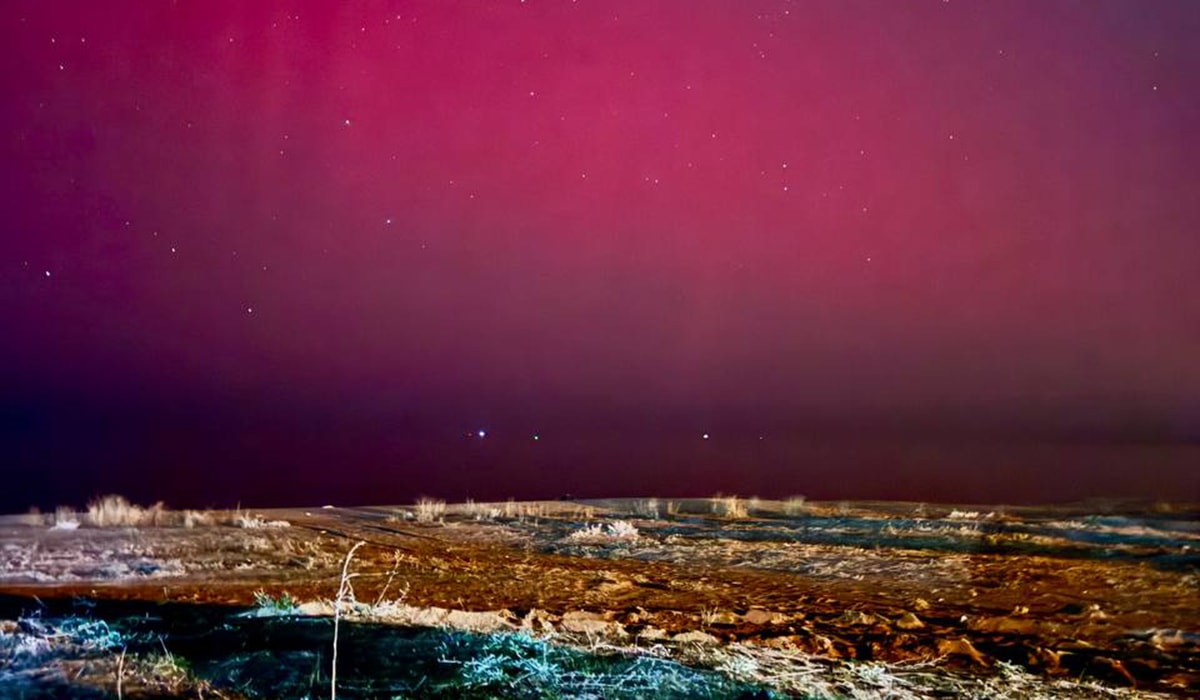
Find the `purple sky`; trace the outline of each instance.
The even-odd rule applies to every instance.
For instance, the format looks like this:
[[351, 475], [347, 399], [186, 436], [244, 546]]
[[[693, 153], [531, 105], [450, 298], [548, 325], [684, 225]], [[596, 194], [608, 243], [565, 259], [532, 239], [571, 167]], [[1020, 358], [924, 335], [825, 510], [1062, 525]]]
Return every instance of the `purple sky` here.
[[12, 478], [0, 501], [5, 511], [114, 491], [173, 504], [402, 501], [418, 494], [481, 498], [712, 493], [994, 501], [1119, 496], [1200, 498], [1200, 4], [1193, 2], [750, 1], [180, 2], [10, 2], [0, 16], [0, 179], [0, 465]]

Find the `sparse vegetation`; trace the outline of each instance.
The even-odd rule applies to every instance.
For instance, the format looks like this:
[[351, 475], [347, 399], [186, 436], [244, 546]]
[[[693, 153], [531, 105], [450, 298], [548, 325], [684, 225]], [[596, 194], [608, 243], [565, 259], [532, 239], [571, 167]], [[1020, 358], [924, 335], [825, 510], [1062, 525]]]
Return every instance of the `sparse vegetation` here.
[[262, 517], [245, 512], [238, 511], [230, 521], [234, 526], [246, 529], [262, 529], [266, 528], [275, 529], [290, 527], [290, 522], [283, 520], [268, 520]]
[[653, 519], [657, 519], [661, 517], [661, 507], [659, 499], [655, 498], [636, 500], [633, 505], [633, 510], [634, 514], [640, 517]]
[[471, 697], [606, 698], [717, 698], [754, 697], [755, 687], [710, 670], [694, 668], [635, 649], [606, 649], [604, 654], [591, 653], [520, 632], [483, 635], [449, 634], [441, 649], [440, 663], [458, 667], [457, 677], [439, 685], [437, 689]]
[[783, 504], [783, 510], [785, 515], [792, 516], [804, 515], [806, 511], [805, 503], [807, 499], [803, 496], [796, 496], [792, 496], [786, 499]]
[[[806, 504], [804, 528], [768, 517], [740, 522], [709, 517], [668, 524], [621, 518], [625, 514], [675, 508], [669, 500], [633, 499], [590, 506], [557, 503], [511, 504], [511, 513], [547, 513], [546, 527], [519, 526], [503, 520], [473, 527], [467, 518], [503, 513], [505, 504], [442, 506], [453, 527], [420, 531], [412, 525], [378, 529], [377, 509], [342, 509], [329, 516], [329, 529], [307, 526], [284, 532], [234, 530], [236, 519], [271, 522], [247, 511], [195, 512], [198, 523], [227, 525], [204, 532], [131, 530], [49, 533], [39, 528], [75, 516], [68, 507], [43, 517], [38, 529], [10, 523], [7, 541], [0, 542], [0, 578], [53, 582], [119, 581], [144, 596], [192, 600], [192, 579], [180, 582], [169, 577], [247, 571], [240, 589], [223, 587], [211, 600], [247, 599], [260, 581], [251, 613], [224, 626], [221, 640], [238, 639], [239, 630], [271, 629], [260, 648], [232, 650], [215, 676], [210, 657], [197, 665], [222, 692], [281, 697], [354, 696], [492, 697], [517, 674], [534, 673], [533, 660], [490, 653], [485, 645], [512, 633], [551, 647], [547, 654], [584, 652], [602, 673], [616, 665], [629, 670], [678, 661], [731, 682], [801, 697], [891, 697], [910, 700], [938, 694], [1002, 699], [1136, 697], [1118, 688], [1124, 681], [1159, 691], [1193, 682], [1190, 632], [1182, 631], [1173, 599], [1195, 587], [1196, 575], [1156, 566], [1123, 567], [1125, 557], [1144, 557], [1145, 541], [1168, 543], [1184, 566], [1195, 566], [1191, 546], [1200, 534], [1176, 521], [1113, 521], [1077, 514], [1046, 521], [1022, 511], [1002, 527], [986, 528], [987, 509], [939, 507], [935, 520], [912, 520], [909, 505], [882, 509], [871, 504]], [[1117, 580], [1069, 615], [1128, 625], [1122, 583], [1138, 582], [1138, 602], [1159, 619], [1162, 631], [1121, 648], [1085, 630], [1083, 639], [1098, 650], [1087, 657], [1058, 652], [1060, 642], [1037, 633], [1045, 619], [1035, 595], [1027, 605], [996, 607], [996, 596], [978, 582], [1008, 580], [1011, 568], [1054, 575], [1065, 590], [1091, 590], [1095, 580]], [[187, 679], [189, 660], [125, 637], [126, 654], [97, 647], [70, 662], [108, 683], [123, 679], [125, 697], [139, 696], [148, 677]], [[774, 515], [804, 503], [800, 498], [752, 504], [734, 496], [685, 502], [693, 514], [711, 510], [725, 518]], [[438, 643], [439, 628], [478, 633], [469, 643], [479, 654], [411, 661], [413, 633]], [[0, 685], [12, 678], [12, 655], [56, 644], [24, 629], [0, 619]], [[541, 697], [624, 696], [586, 672], [576, 685], [537, 685]], [[809, 594], [802, 608], [761, 596], [772, 582], [742, 575], [746, 568], [768, 571]], [[861, 601], [846, 606], [838, 592], [886, 585], [908, 611]], [[1012, 628], [1029, 654], [1003, 657], [985, 642], [989, 630]], [[868, 629], [895, 641], [868, 661], [853, 661], [855, 637]], [[331, 662], [329, 627], [291, 618], [320, 615], [333, 623], [341, 669]], [[356, 555], [336, 546], [331, 532], [373, 543]], [[284, 580], [294, 590], [326, 590], [325, 597], [301, 603], [280, 588]], [[281, 650], [277, 629], [290, 629], [305, 651]], [[807, 633], [778, 639], [763, 634], [801, 621]], [[273, 669], [291, 685], [276, 687], [251, 681]], [[166, 512], [146, 522], [177, 526], [189, 513]], [[1129, 660], [1144, 657], [1161, 664], [1155, 677]], [[530, 586], [538, 586], [537, 608], [521, 608]], [[960, 600], [951, 606], [927, 592], [935, 587]], [[513, 551], [521, 552], [517, 577], [494, 576], [513, 567]], [[1104, 544], [1074, 538], [1083, 531], [1105, 534]], [[736, 581], [744, 609], [726, 591], [725, 581]], [[109, 618], [118, 632], [147, 628]], [[603, 513], [598, 523], [580, 519], [593, 506]], [[853, 512], [846, 518], [823, 517], [835, 509]], [[419, 672], [391, 669], [428, 662]], [[983, 535], [996, 538], [994, 546], [979, 548]], [[393, 639], [389, 625], [410, 628]], [[573, 669], [560, 663], [553, 672], [570, 675]], [[965, 565], [974, 567], [969, 582], [961, 576]], [[359, 603], [354, 588], [371, 596]]]
[[60, 506], [56, 508], [53, 518], [53, 528], [60, 530], [72, 530], [77, 529], [80, 525], [78, 515], [73, 508], [65, 506]]
[[527, 519], [534, 519], [545, 518], [547, 514], [547, 509], [545, 503], [535, 502], [525, 502], [517, 503], [512, 498], [506, 504], [506, 517], [513, 518], [523, 522]]
[[744, 519], [748, 517], [749, 513], [745, 502], [736, 495], [726, 496], [718, 495], [712, 499], [712, 511], [719, 516], [730, 519]]
[[261, 589], [254, 593], [255, 602], [260, 615], [282, 615], [295, 614], [298, 610], [299, 604], [286, 590], [277, 596], [273, 596]]
[[[351, 650], [370, 653], [356, 662], [344, 677], [307, 666], [319, 657], [311, 624], [294, 618], [271, 621], [273, 646], [260, 647], [218, 643], [200, 653], [208, 655], [206, 678], [199, 677], [188, 656], [168, 651], [173, 645], [169, 632], [122, 633], [126, 621], [77, 617], [45, 618], [36, 616], [0, 622], [0, 678], [7, 697], [102, 697], [123, 686], [126, 697], [318, 698], [326, 681], [331, 700], [342, 690], [356, 697], [517, 698], [766, 698], [799, 697], [826, 700], [841, 698], [916, 700], [932, 697], [985, 697], [1000, 700], [1146, 700], [1169, 695], [1102, 684], [1090, 678], [1044, 678], [1000, 660], [990, 672], [969, 673], [943, 669], [931, 663], [839, 662], [793, 649], [761, 645], [704, 643], [698, 632], [694, 641], [664, 642], [647, 647], [602, 637], [516, 631], [476, 633], [458, 629], [411, 631], [384, 625], [358, 626], [341, 630]], [[222, 640], [239, 640], [242, 627], [261, 623], [235, 618], [226, 623]], [[710, 611], [709, 617], [715, 625], [720, 615]]]
[[208, 681], [194, 677], [183, 659], [170, 653], [160, 641], [161, 650], [126, 655], [130, 640], [103, 620], [74, 616], [56, 619], [30, 616], [16, 621], [0, 620], [0, 693], [5, 697], [99, 697], [111, 689], [116, 689], [118, 697], [123, 697], [122, 688], [130, 689], [129, 697], [205, 697], [206, 693], [222, 698]]
[[121, 495], [106, 495], [93, 500], [87, 505], [87, 522], [94, 527], [135, 527], [165, 524], [166, 507], [161, 501], [147, 508], [132, 504]]
[[[238, 509], [231, 511], [168, 510], [163, 502], [158, 502], [148, 507], [133, 504], [122, 496], [110, 494], [91, 500], [82, 516], [69, 506], [58, 506], [51, 517], [51, 528], [62, 530], [71, 530], [83, 526], [105, 528], [130, 527], [181, 527], [185, 528], [208, 527], [221, 525], [252, 529], [290, 527], [290, 522], [283, 520], [273, 520]], [[39, 521], [44, 517], [38, 514]]]
[[477, 503], [473, 499], [467, 498], [462, 508], [462, 513], [474, 520], [479, 521], [496, 521], [502, 516], [503, 512], [501, 508], [494, 504], [488, 503]]
[[211, 513], [192, 510], [185, 510], [182, 514], [182, 526], [189, 529], [196, 527], [205, 527], [215, 525], [215, 519]]
[[416, 520], [420, 523], [442, 522], [446, 511], [446, 505], [445, 501], [428, 498], [421, 498], [416, 503], [415, 508]]
[[575, 543], [598, 544], [633, 542], [640, 538], [640, 531], [631, 523], [624, 520], [619, 520], [603, 524], [597, 523], [589, 525], [568, 535], [567, 540]]
[[337, 670], [339, 633], [342, 604], [347, 601], [354, 602], [354, 595], [351, 580], [356, 574], [349, 573], [349, 566], [355, 552], [366, 543], [359, 541], [352, 546], [347, 553], [343, 564], [337, 596], [334, 602], [334, 627], [332, 645], [330, 688], [331, 700], [336, 700], [337, 686]]

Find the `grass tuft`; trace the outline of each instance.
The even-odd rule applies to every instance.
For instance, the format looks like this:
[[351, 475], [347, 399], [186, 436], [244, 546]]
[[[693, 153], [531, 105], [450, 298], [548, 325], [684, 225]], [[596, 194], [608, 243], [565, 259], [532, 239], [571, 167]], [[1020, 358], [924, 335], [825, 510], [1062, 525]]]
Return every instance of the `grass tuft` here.
[[441, 500], [428, 498], [421, 498], [416, 503], [415, 509], [417, 522], [422, 523], [442, 522], [446, 511], [446, 502]]
[[743, 519], [747, 518], [749, 514], [747, 506], [745, 501], [735, 495], [725, 496], [718, 495], [712, 499], [712, 511], [719, 516], [729, 519]]

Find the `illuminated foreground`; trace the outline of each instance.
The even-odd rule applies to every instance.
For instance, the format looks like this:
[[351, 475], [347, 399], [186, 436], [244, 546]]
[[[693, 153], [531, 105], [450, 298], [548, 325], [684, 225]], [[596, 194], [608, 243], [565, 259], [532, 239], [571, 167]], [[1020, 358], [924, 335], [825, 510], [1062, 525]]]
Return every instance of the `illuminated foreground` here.
[[[326, 697], [646, 697], [929, 697], [939, 695], [1036, 698], [1188, 696], [1200, 691], [1200, 612], [1194, 598], [1200, 579], [1200, 530], [1193, 511], [1178, 506], [1149, 512], [1115, 508], [1102, 515], [1079, 509], [970, 509], [890, 503], [816, 504], [729, 499], [450, 504], [429, 501], [407, 508], [333, 508], [245, 513], [181, 513], [115, 508], [87, 515], [11, 516], [0, 524], [0, 689], [4, 697]], [[335, 618], [339, 634], [336, 688], [332, 680]]]

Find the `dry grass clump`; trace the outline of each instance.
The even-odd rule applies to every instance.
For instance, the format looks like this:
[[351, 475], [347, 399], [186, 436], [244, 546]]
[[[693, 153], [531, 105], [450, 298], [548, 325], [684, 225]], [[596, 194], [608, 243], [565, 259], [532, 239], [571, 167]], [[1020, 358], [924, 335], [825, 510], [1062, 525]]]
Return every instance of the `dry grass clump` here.
[[73, 530], [83, 525], [94, 527], [181, 527], [188, 528], [227, 525], [245, 527], [285, 527], [291, 524], [284, 521], [268, 521], [251, 518], [238, 509], [232, 516], [218, 517], [214, 512], [193, 510], [177, 511], [168, 510], [162, 501], [147, 507], [132, 504], [123, 496], [111, 494], [96, 498], [88, 503], [86, 512], [80, 513], [70, 506], [59, 506], [50, 517], [51, 528], [59, 530]]
[[791, 516], [801, 515], [806, 512], [805, 497], [797, 495], [798, 496], [792, 496], [786, 499], [783, 504], [783, 509], [785, 514]]
[[64, 530], [73, 530], [78, 528], [80, 524], [77, 514], [73, 508], [66, 506], [58, 506], [53, 515], [53, 529]]
[[415, 509], [417, 522], [426, 523], [439, 522], [443, 520], [446, 510], [446, 505], [445, 501], [428, 498], [421, 498], [416, 503]]
[[504, 505], [504, 518], [513, 519], [523, 522], [528, 518], [545, 518], [548, 513], [548, 509], [545, 503], [538, 502], [526, 503], [519, 503], [510, 498]]
[[659, 499], [655, 498], [650, 498], [634, 501], [632, 510], [635, 515], [645, 518], [657, 519], [661, 517], [662, 509]]
[[476, 503], [473, 499], [467, 498], [461, 511], [466, 515], [477, 521], [494, 521], [501, 517], [503, 511], [498, 507], [493, 504], [481, 503]]
[[192, 510], [184, 510], [181, 516], [181, 523], [184, 528], [191, 529], [200, 526], [211, 526], [216, 524], [215, 518], [212, 513]]
[[742, 519], [747, 518], [749, 514], [746, 503], [742, 499], [735, 495], [725, 496], [718, 495], [712, 499], [712, 511], [716, 514], [729, 519]]
[[269, 520], [246, 513], [240, 513], [235, 516], [231, 522], [234, 526], [246, 529], [273, 529], [286, 528], [291, 526], [290, 522], [283, 520]]
[[160, 501], [147, 508], [132, 504], [120, 495], [106, 495], [89, 502], [87, 509], [87, 522], [96, 527], [130, 527], [167, 525], [168, 513], [164, 504]]

